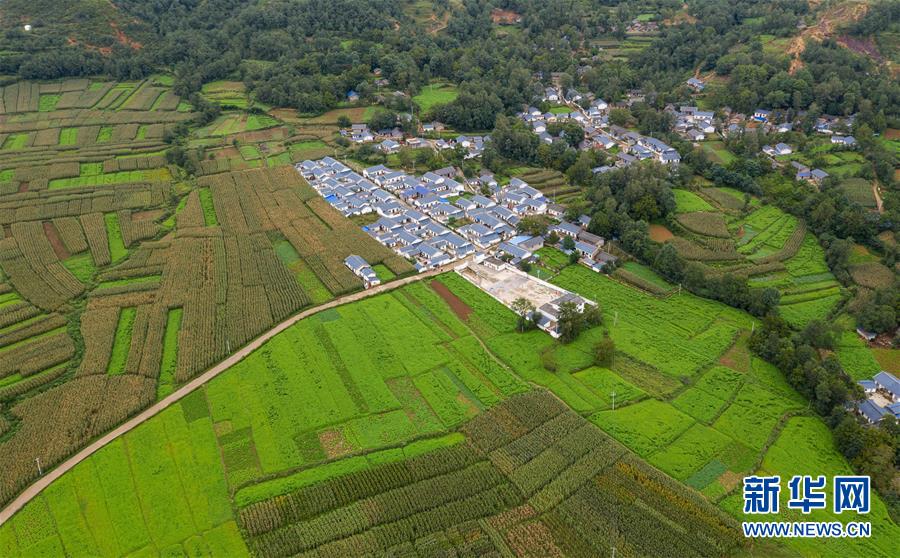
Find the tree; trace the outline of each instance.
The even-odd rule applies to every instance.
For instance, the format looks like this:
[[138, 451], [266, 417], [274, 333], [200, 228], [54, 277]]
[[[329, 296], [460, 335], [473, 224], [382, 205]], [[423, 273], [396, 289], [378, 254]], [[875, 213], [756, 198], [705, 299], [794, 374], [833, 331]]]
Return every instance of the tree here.
[[558, 317], [558, 325], [560, 336], [560, 340], [564, 343], [569, 343], [575, 340], [582, 330], [584, 322], [582, 314], [578, 310], [575, 302], [563, 302], [560, 306]]
[[395, 112], [384, 110], [378, 110], [370, 119], [368, 123], [369, 128], [375, 131], [393, 128], [396, 124], [397, 120], [397, 116]]
[[337, 120], [337, 123], [340, 128], [349, 128], [353, 125], [350, 119], [347, 115], [340, 115]]
[[615, 344], [611, 337], [606, 333], [603, 338], [598, 341], [594, 346], [594, 362], [595, 366], [608, 367], [612, 366], [615, 353]]
[[571, 251], [575, 250], [575, 245], [576, 247], [575, 240], [570, 236], [566, 235], [562, 240], [561, 245], [563, 249], [567, 251]]
[[586, 304], [582, 313], [583, 315], [586, 326], [593, 327], [600, 326], [603, 322], [603, 316], [600, 307], [597, 305]]
[[631, 118], [631, 113], [627, 109], [623, 109], [615, 108], [610, 111], [609, 118], [609, 122], [614, 125], [621, 126], [625, 126]]
[[523, 297], [519, 297], [512, 302], [512, 309], [518, 315], [517, 324], [517, 328], [519, 332], [523, 332], [534, 327], [535, 323], [533, 317], [533, 315], [536, 309], [533, 303]]
[[546, 232], [547, 226], [546, 220], [536, 216], [524, 216], [516, 226], [518, 232], [535, 236], [541, 236]]

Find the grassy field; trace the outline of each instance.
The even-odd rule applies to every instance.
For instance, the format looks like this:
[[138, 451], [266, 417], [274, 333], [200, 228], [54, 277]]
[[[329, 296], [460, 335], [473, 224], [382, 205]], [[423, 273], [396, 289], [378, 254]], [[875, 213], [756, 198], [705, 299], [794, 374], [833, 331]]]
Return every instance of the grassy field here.
[[124, 244], [117, 213], [107, 213], [104, 216], [109, 247], [110, 258], [114, 262], [121, 260], [128, 255], [128, 251]]
[[703, 148], [711, 157], [715, 161], [724, 165], [731, 163], [736, 158], [725, 146], [724, 142], [720, 141], [707, 141], [702, 143]]
[[159, 400], [175, 390], [175, 370], [178, 354], [178, 338], [183, 316], [183, 308], [173, 308], [167, 312], [166, 322], [164, 331], [163, 346], [160, 369], [160, 378], [157, 389], [157, 397]]
[[136, 308], [132, 307], [127, 307], [120, 310], [110, 359], [107, 368], [107, 374], [124, 374], [126, 361], [132, 340], [132, 335], [136, 312]]
[[423, 87], [418, 94], [413, 97], [413, 101], [417, 103], [423, 112], [427, 112], [436, 105], [452, 102], [458, 95], [458, 91], [456, 87], [450, 84], [440, 83], [436, 83]]
[[677, 213], [687, 213], [703, 211], [713, 211], [714, 207], [702, 198], [692, 192], [686, 190], [677, 189], [673, 190], [675, 195]]

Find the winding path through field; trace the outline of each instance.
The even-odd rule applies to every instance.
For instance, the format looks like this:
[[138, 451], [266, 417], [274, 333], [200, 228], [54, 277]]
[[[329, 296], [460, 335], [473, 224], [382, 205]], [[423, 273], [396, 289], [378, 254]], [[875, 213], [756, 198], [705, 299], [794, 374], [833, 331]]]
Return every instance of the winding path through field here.
[[105, 446], [163, 411], [236, 364], [275, 336], [301, 320], [323, 311], [393, 290], [402, 286], [450, 271], [469, 260], [471, 256], [430, 271], [393, 281], [362, 291], [343, 296], [326, 303], [303, 311], [290, 317], [259, 336], [227, 358], [187, 383], [172, 393], [97, 439], [50, 471], [46, 473], [28, 487], [0, 512], [0, 526], [6, 522], [54, 481]]

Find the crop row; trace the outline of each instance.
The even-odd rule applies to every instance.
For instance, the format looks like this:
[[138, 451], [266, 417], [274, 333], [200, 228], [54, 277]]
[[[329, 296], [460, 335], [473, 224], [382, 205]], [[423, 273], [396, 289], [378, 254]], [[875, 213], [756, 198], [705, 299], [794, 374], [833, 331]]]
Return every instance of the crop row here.
[[153, 380], [130, 375], [118, 376], [95, 375], [75, 379], [24, 400], [10, 410], [21, 421], [17, 434], [0, 444], [0, 468], [4, 473], [0, 478], [0, 501], [8, 501], [39, 475], [34, 459], [39, 459], [44, 469], [50, 468], [82, 447], [85, 443], [118, 424], [135, 412], [151, 403], [156, 395]]
[[693, 212], [689, 213], [681, 213], [677, 215], [677, 221], [687, 230], [700, 235], [722, 238], [730, 238], [730, 234], [727, 228], [722, 214], [715, 212]]

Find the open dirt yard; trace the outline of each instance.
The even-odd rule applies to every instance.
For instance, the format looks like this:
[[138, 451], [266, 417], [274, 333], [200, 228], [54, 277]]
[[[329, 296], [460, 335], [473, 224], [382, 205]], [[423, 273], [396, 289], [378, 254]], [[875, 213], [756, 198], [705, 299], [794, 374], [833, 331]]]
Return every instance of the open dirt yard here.
[[509, 269], [496, 270], [486, 265], [471, 263], [460, 272], [467, 279], [507, 306], [511, 306], [512, 302], [520, 297], [528, 300], [538, 308], [544, 304], [558, 298], [568, 292], [543, 282], [527, 274]]

